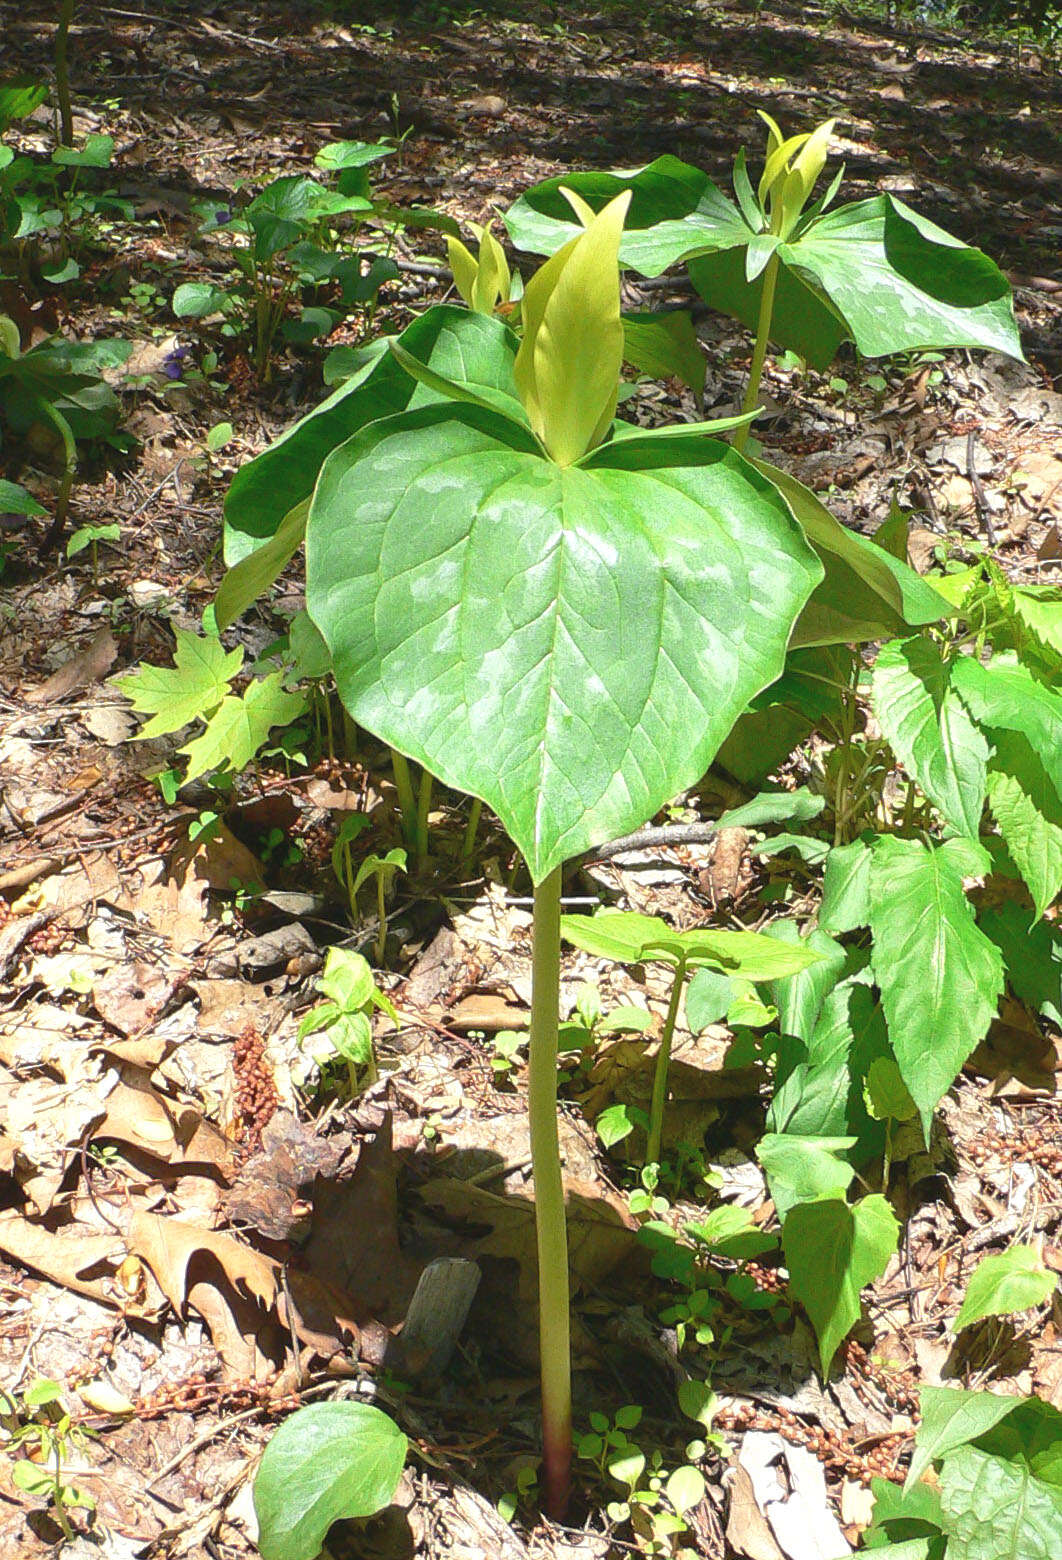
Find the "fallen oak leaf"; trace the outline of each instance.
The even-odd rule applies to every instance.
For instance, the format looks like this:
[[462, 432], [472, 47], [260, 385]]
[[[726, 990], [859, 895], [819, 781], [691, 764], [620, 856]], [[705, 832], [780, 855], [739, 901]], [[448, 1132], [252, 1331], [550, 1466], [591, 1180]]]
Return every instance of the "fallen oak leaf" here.
[[185, 1315], [189, 1286], [188, 1269], [197, 1253], [205, 1252], [213, 1257], [230, 1283], [244, 1288], [263, 1308], [270, 1309], [274, 1305], [278, 1290], [279, 1264], [232, 1237], [223, 1233], [199, 1228], [135, 1207], [129, 1221], [126, 1238], [129, 1250], [145, 1262], [178, 1316]]

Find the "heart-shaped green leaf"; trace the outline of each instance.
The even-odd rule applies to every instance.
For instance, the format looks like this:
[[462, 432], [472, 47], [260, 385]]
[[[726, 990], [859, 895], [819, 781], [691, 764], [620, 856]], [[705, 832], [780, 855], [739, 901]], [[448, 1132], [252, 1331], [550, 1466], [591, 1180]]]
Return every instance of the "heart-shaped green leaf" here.
[[[316, 408], [235, 474], [224, 505], [224, 550], [226, 562], [233, 565], [276, 533], [288, 512], [310, 496], [325, 458], [339, 445], [367, 423], [407, 408], [446, 399], [438, 392], [416, 382], [387, 351], [365, 363]], [[503, 322], [451, 306], [437, 306], [418, 318], [397, 339], [407, 353], [444, 377], [483, 391], [505, 394], [513, 416], [524, 419], [511, 374], [518, 343]]]
[[1004, 1252], [984, 1258], [969, 1279], [962, 1305], [954, 1323], [956, 1333], [988, 1316], [1010, 1315], [1041, 1305], [1053, 1295], [1058, 1285], [1057, 1275], [1045, 1267], [1040, 1253], [1029, 1245], [1015, 1245]]
[[869, 917], [873, 938], [873, 969], [881, 991], [891, 1044], [905, 1083], [919, 1110], [927, 1135], [933, 1109], [951, 1085], [966, 1059], [987, 1031], [1003, 988], [1002, 960], [998, 949], [975, 924], [973, 909], [964, 893], [961, 874], [947, 848], [929, 848], [919, 841], [886, 836], [876, 840], [869, 876]]
[[860, 1290], [882, 1274], [896, 1248], [900, 1227], [886, 1198], [874, 1193], [851, 1206], [837, 1196], [793, 1206], [783, 1225], [783, 1246], [790, 1275], [790, 1288], [807, 1312], [818, 1338], [822, 1371], [825, 1376], [837, 1348], [860, 1315]]
[[950, 669], [934, 643], [924, 635], [886, 644], [879, 653], [873, 673], [872, 694], [874, 710], [884, 734], [904, 766], [939, 812], [956, 830], [977, 839], [986, 795], [986, 767], [990, 746], [950, 683]]
[[390, 1504], [401, 1476], [407, 1449], [406, 1438], [387, 1414], [368, 1404], [348, 1401], [320, 1403], [300, 1409], [283, 1422], [266, 1448], [254, 1482], [254, 1504], [259, 1526], [258, 1547], [264, 1560], [317, 1560], [331, 1524], [339, 1520], [371, 1516]]
[[792, 621], [820, 576], [821, 568], [773, 487], [736, 453], [713, 439], [614, 440], [577, 466], [558, 468], [515, 424], [476, 406], [424, 407], [366, 427], [327, 459], [314, 494], [307, 534], [307, 607], [330, 647], [340, 694], [354, 719], [452, 785], [490, 804], [525, 856], [536, 883], [563, 860], [638, 826], [681, 788], [699, 778], [749, 697], [779, 674]]

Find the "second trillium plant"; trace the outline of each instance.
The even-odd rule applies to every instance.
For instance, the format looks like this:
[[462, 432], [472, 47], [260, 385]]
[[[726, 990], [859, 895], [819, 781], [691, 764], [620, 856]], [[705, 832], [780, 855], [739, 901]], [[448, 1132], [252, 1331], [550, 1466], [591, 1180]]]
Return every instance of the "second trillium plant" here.
[[527, 284], [522, 343], [498, 326], [498, 353], [510, 366], [507, 394], [452, 382], [399, 348], [401, 362], [436, 398], [368, 424], [328, 455], [314, 489], [307, 526], [307, 605], [330, 650], [340, 695], [353, 719], [446, 783], [490, 804], [520, 849], [535, 885], [530, 1103], [539, 1253], [545, 1504], [556, 1515], [566, 1504], [571, 1454], [568, 1261], [555, 1110], [561, 871], [565, 860], [644, 823], [675, 793], [699, 779], [750, 698], [779, 675], [794, 622], [824, 571], [776, 486], [712, 433], [736, 422], [647, 432], [614, 422], [622, 354], [618, 254], [630, 194], [624, 193], [595, 215], [578, 197], [571, 202], [581, 227]]

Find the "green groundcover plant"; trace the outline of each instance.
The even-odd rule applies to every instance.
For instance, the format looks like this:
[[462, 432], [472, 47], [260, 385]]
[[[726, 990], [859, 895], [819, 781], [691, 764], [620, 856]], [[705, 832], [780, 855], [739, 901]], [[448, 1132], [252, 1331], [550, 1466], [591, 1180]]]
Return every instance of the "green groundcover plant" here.
[[864, 1538], [867, 1552], [886, 1560], [1054, 1560], [1062, 1531], [1062, 1412], [1043, 1400], [949, 1387], [925, 1388], [921, 1396], [921, 1417], [909, 1472], [903, 1489], [881, 1478], [874, 1481], [875, 1504], [873, 1521]]

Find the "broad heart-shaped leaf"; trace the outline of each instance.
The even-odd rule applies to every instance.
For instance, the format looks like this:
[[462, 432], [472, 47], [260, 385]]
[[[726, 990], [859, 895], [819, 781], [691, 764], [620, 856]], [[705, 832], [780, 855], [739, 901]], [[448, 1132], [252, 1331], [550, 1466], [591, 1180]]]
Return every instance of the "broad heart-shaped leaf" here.
[[243, 659], [243, 648], [226, 651], [217, 637], [206, 637], [175, 627], [176, 648], [173, 667], [142, 666], [135, 672], [113, 680], [138, 713], [148, 713], [153, 717], [139, 730], [138, 738], [148, 739], [177, 731], [197, 718], [205, 718], [219, 706], [228, 693], [230, 682], [240, 670]]
[[340, 1519], [370, 1517], [390, 1504], [401, 1476], [407, 1449], [407, 1439], [387, 1414], [368, 1404], [348, 1401], [321, 1403], [302, 1408], [284, 1421], [269, 1442], [255, 1477], [253, 1495], [259, 1530], [258, 1547], [264, 1560], [317, 1560], [331, 1524]]
[[252, 681], [242, 696], [228, 695], [207, 722], [206, 730], [179, 750], [189, 761], [185, 784], [213, 769], [230, 769], [237, 773], [250, 762], [274, 726], [288, 724], [306, 709], [305, 694], [284, 690], [281, 672], [273, 672], [263, 678]]
[[1036, 1307], [1050, 1299], [1057, 1287], [1057, 1276], [1043, 1265], [1042, 1258], [1035, 1248], [1025, 1245], [1015, 1245], [1004, 1252], [984, 1258], [970, 1277], [962, 1305], [954, 1323], [957, 1332], [988, 1316], [1009, 1315]]
[[835, 1351], [860, 1316], [860, 1293], [864, 1286], [881, 1276], [897, 1247], [899, 1225], [887, 1200], [879, 1194], [871, 1194], [852, 1206], [838, 1197], [794, 1205], [785, 1219], [782, 1237], [791, 1290], [807, 1312], [818, 1338], [822, 1371], [826, 1376]]
[[696, 929], [678, 932], [662, 919], [633, 912], [603, 910], [592, 916], [561, 916], [561, 934], [565, 940], [593, 955], [631, 964], [657, 959], [674, 965], [684, 960], [688, 967], [709, 966], [748, 980], [775, 980], [817, 963], [820, 956], [806, 944], [786, 942], [757, 933]]
[[912, 778], [945, 819], [956, 830], [977, 839], [984, 805], [989, 744], [950, 684], [949, 668], [934, 643], [924, 635], [885, 644], [878, 654], [872, 681], [873, 707], [884, 734]]
[[904, 1487], [910, 1490], [933, 1461], [938, 1461], [960, 1446], [975, 1441], [1012, 1413], [1019, 1406], [1020, 1400], [996, 1393], [970, 1391], [965, 1389], [925, 1386], [920, 1395], [921, 1421], [915, 1434], [915, 1447]]
[[506, 225], [517, 248], [549, 256], [582, 230], [561, 190], [562, 185], [578, 194], [596, 211], [628, 188], [633, 193], [620, 248], [620, 263], [646, 276], [656, 276], [692, 253], [710, 248], [747, 244], [754, 234], [735, 206], [703, 172], [668, 154], [639, 169], [569, 174], [542, 182], [520, 197], [505, 216]]
[[555, 467], [515, 424], [476, 407], [454, 404], [419, 409], [369, 426], [328, 458], [314, 493], [307, 535], [307, 606], [332, 652], [339, 693], [354, 719], [454, 787], [480, 797], [494, 809], [539, 881], [558, 863], [643, 823], [672, 795], [701, 776], [741, 708], [780, 671], [791, 623], [820, 575], [820, 567], [773, 488], [731, 449], [712, 440], [615, 440], [575, 467]]
[[1025, 1465], [993, 1456], [970, 1446], [963, 1446], [944, 1459], [940, 1477], [942, 1504], [948, 1536], [947, 1560], [1056, 1560], [1062, 1528], [1062, 1490], [1033, 1476]]
[[822, 1198], [843, 1197], [855, 1174], [854, 1167], [840, 1156], [856, 1145], [854, 1137], [818, 1137], [767, 1133], [759, 1140], [755, 1152], [767, 1176], [771, 1195], [779, 1217], [783, 1221], [791, 1208], [802, 1202], [813, 1202]]
[[[441, 395], [413, 380], [388, 351], [368, 361], [309, 414], [236, 473], [224, 503], [224, 555], [231, 566], [273, 536], [293, 507], [310, 497], [325, 458], [365, 424], [407, 408], [439, 401]], [[443, 376], [489, 395], [492, 391], [516, 418], [524, 416], [513, 385], [512, 368], [519, 343], [501, 321], [442, 304], [425, 312], [397, 338], [407, 352]]]
[[1017, 732], [997, 731], [987, 782], [990, 807], [1011, 856], [1028, 886], [1038, 917], [1054, 902], [1062, 885], [1062, 801], [1027, 739]]
[[987, 666], [971, 656], [960, 657], [952, 667], [951, 680], [974, 719], [986, 728], [1017, 732], [1028, 739], [1062, 800], [1062, 693], [1040, 681], [1010, 653], [995, 655]]
[[[1022, 357], [1006, 279], [990, 259], [956, 240], [893, 197], [886, 194], [820, 214], [777, 249], [780, 261], [771, 336], [779, 346], [793, 349], [817, 368], [825, 368], [844, 339], [851, 338], [865, 357], [930, 346], [979, 346]], [[569, 175], [540, 184], [520, 198], [505, 219], [517, 246], [549, 255], [578, 231], [559, 189], [561, 183], [577, 192], [595, 209], [628, 187], [634, 192], [620, 254], [621, 262], [645, 275], [657, 275], [675, 263], [688, 262], [691, 281], [710, 304], [756, 329], [764, 275], [748, 283], [746, 252], [757, 236], [734, 204], [702, 172], [672, 157], [663, 157], [641, 169]]]
[[977, 926], [953, 856], [944, 848], [929, 848], [918, 841], [886, 836], [876, 840], [870, 874], [870, 925], [873, 937], [872, 967], [881, 992], [891, 1045], [908, 1089], [919, 1110], [927, 1137], [933, 1110], [989, 1027], [1003, 988], [1002, 960], [998, 949]]

